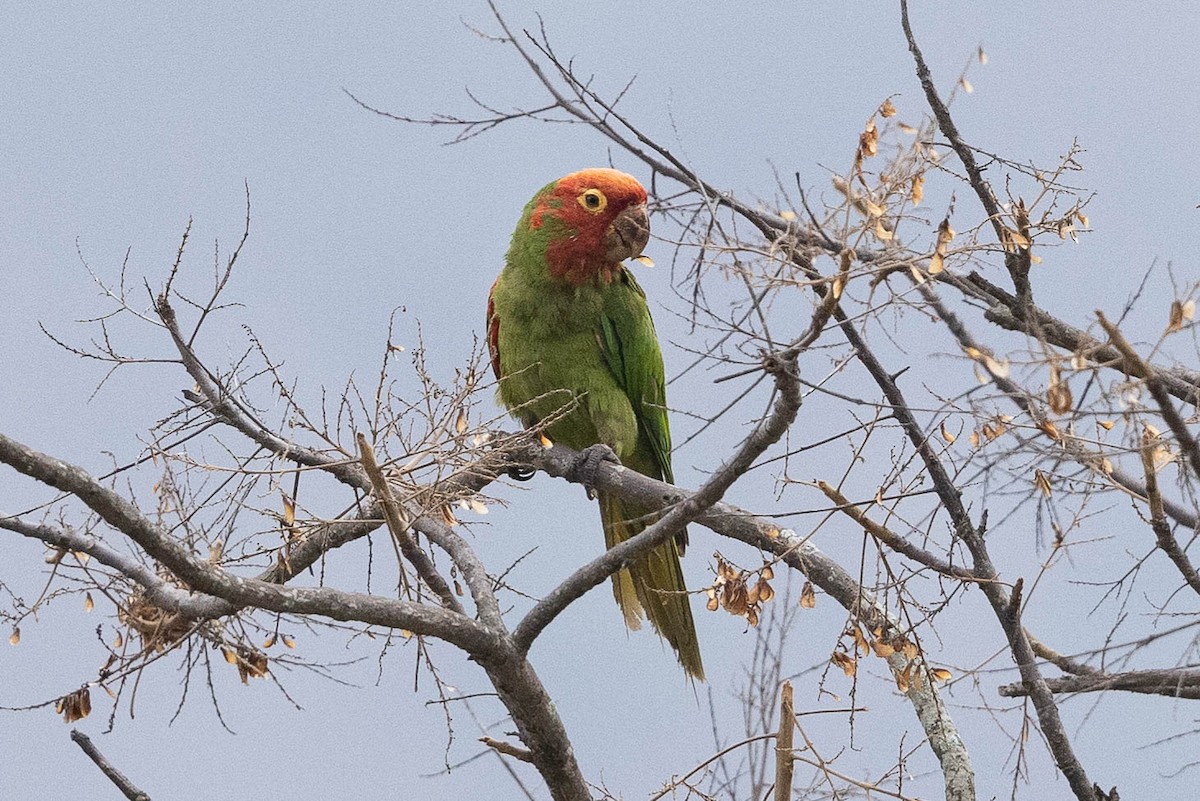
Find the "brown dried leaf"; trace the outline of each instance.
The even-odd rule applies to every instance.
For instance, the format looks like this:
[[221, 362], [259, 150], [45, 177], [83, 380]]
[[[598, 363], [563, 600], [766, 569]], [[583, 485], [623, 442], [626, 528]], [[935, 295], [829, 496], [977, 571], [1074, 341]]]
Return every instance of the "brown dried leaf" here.
[[872, 644], [875, 654], [881, 658], [886, 659], [895, 653], [895, 648], [890, 644], [881, 639], [876, 639]]
[[55, 705], [55, 711], [63, 716], [64, 722], [71, 723], [86, 718], [91, 712], [90, 688], [85, 687], [60, 698]]
[[924, 179], [923, 174], [917, 174], [911, 179], [910, 194], [910, 199], [914, 205], [919, 205], [923, 199], [923, 191]]
[[959, 80], [959, 84], [965, 92], [969, 94], [973, 92], [973, 87], [964, 74]]
[[940, 427], [940, 432], [943, 439], [947, 444], [952, 444], [956, 441], [956, 437], [949, 431], [946, 420], [943, 420]]
[[867, 639], [856, 625], [853, 630], [853, 637], [855, 644], [855, 648], [856, 654], [866, 654], [870, 653], [870, 648]]
[[1051, 485], [1049, 479], [1045, 473], [1039, 469], [1035, 469], [1034, 482], [1034, 486], [1041, 491], [1046, 498], [1051, 497]]
[[947, 215], [939, 225], [937, 233], [937, 246], [939, 250], [944, 252], [944, 247], [952, 241], [956, 234], [950, 225], [948, 216]]
[[1096, 424], [1106, 431], [1111, 431], [1115, 424], [1115, 420], [1098, 420]]
[[746, 602], [748, 607], [753, 607], [759, 604], [760, 600], [759, 594], [760, 590], [760, 584], [757, 583], [748, 589], [746, 595]]
[[755, 588], [760, 603], [766, 603], [772, 600], [775, 594], [774, 590], [766, 580], [760, 579]]
[[934, 668], [930, 670], [931, 677], [936, 681], [941, 682], [949, 681], [952, 677], [952, 673], [950, 670], [943, 668]]
[[802, 588], [799, 604], [801, 608], [810, 609], [815, 608], [816, 600], [815, 590], [810, 580], [806, 581]]
[[468, 428], [468, 417], [465, 409], [460, 409], [456, 417], [455, 426], [456, 433], [461, 435]]
[[879, 112], [882, 117], [887, 118], [894, 116], [897, 112], [891, 98], [887, 98], [879, 108]]
[[723, 587], [722, 600], [723, 607], [731, 614], [738, 616], [745, 615], [748, 608], [747, 588], [742, 580], [728, 581]]
[[294, 500], [281, 490], [281, 494], [284, 512], [283, 519], [284, 525], [290, 528], [295, 524], [295, 504]]
[[873, 116], [868, 122], [863, 132], [860, 136], [859, 145], [859, 159], [866, 157], [871, 157], [877, 155], [878, 133]]
[[1031, 244], [1029, 238], [1020, 232], [1003, 226], [1001, 230], [1002, 243], [1006, 252], [1015, 253], [1021, 250], [1027, 250]]
[[1165, 333], [1173, 333], [1182, 329], [1184, 321], [1184, 313], [1182, 301], [1175, 300], [1171, 303], [1168, 323]]
[[85, 599], [84, 608], [86, 612], [91, 613], [94, 609], [94, 601], [92, 596], [90, 592], [85, 593]]
[[1152, 462], [1152, 466], [1155, 473], [1161, 471], [1164, 467], [1177, 459], [1177, 455], [1173, 453], [1162, 438], [1161, 433], [1155, 426], [1145, 423], [1142, 437], [1143, 447], [1149, 448]]
[[837, 666], [841, 668], [847, 677], [853, 677], [856, 672], [856, 660], [846, 653], [839, 651], [835, 651], [831, 657], [831, 661]]
[[9, 639], [9, 645], [15, 646], [20, 643], [21, 635], [19, 627], [15, 627], [12, 632]]
[[243, 684], [248, 684], [249, 678], [262, 678], [268, 673], [268, 661], [266, 655], [260, 652], [253, 652], [238, 652], [236, 663], [240, 679]]
[[1049, 420], [1044, 420], [1038, 423], [1037, 427], [1051, 439], [1058, 442], [1061, 438], [1061, 434], [1053, 422]]
[[907, 693], [909, 688], [910, 676], [913, 666], [911, 664], [902, 671], [897, 672], [895, 675], [896, 682], [898, 690], [903, 693]]
[[1057, 365], [1052, 363], [1050, 367], [1050, 383], [1047, 393], [1047, 401], [1052, 412], [1056, 414], [1063, 414], [1071, 410], [1073, 406], [1073, 400], [1071, 392], [1066, 382], [1062, 380], [1060, 371]]

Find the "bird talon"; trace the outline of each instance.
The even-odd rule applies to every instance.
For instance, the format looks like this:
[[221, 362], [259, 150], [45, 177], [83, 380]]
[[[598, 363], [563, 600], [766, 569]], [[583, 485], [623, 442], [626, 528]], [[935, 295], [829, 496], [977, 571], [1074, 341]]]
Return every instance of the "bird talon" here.
[[571, 478], [583, 484], [587, 488], [588, 498], [595, 499], [594, 487], [596, 480], [596, 474], [599, 467], [604, 462], [620, 464], [620, 460], [610, 446], [600, 443], [588, 447], [579, 453], [570, 472]]
[[527, 481], [533, 478], [537, 471], [535, 468], [518, 466], [512, 466], [507, 469], [507, 474], [509, 478], [518, 481]]

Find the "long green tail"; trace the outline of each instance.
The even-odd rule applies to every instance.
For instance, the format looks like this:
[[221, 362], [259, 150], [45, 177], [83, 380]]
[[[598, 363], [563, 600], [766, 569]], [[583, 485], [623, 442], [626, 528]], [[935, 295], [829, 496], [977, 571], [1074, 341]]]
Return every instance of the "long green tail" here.
[[[687, 675], [702, 681], [704, 673], [697, 637], [675, 538], [671, 538], [625, 569], [613, 575], [613, 590], [628, 627], [635, 630], [640, 628], [643, 612], [654, 628], [673, 648]], [[627, 504], [616, 497], [600, 493], [599, 497], [600, 511], [608, 549], [645, 529], [654, 518], [643, 509]]]

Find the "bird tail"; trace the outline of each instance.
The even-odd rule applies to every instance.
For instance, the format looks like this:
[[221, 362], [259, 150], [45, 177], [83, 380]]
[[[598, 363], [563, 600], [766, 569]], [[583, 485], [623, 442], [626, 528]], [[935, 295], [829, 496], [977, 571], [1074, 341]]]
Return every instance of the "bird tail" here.
[[[638, 630], [644, 613], [658, 634], [667, 640], [687, 674], [693, 678], [703, 680], [704, 672], [689, 600], [679, 558], [679, 548], [675, 538], [671, 538], [612, 576], [614, 594], [629, 629]], [[646, 528], [653, 519], [653, 514], [611, 495], [600, 493], [599, 500], [602, 521], [608, 549], [627, 540]]]

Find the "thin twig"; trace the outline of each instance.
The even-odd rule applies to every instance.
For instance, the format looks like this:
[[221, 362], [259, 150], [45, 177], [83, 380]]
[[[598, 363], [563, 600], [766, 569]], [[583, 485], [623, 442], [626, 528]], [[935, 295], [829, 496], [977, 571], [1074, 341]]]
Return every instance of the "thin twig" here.
[[479, 738], [479, 741], [499, 754], [510, 756], [524, 762], [533, 764], [534, 760], [531, 752], [527, 749], [515, 746], [507, 742], [495, 739], [491, 737], [486, 736]]

